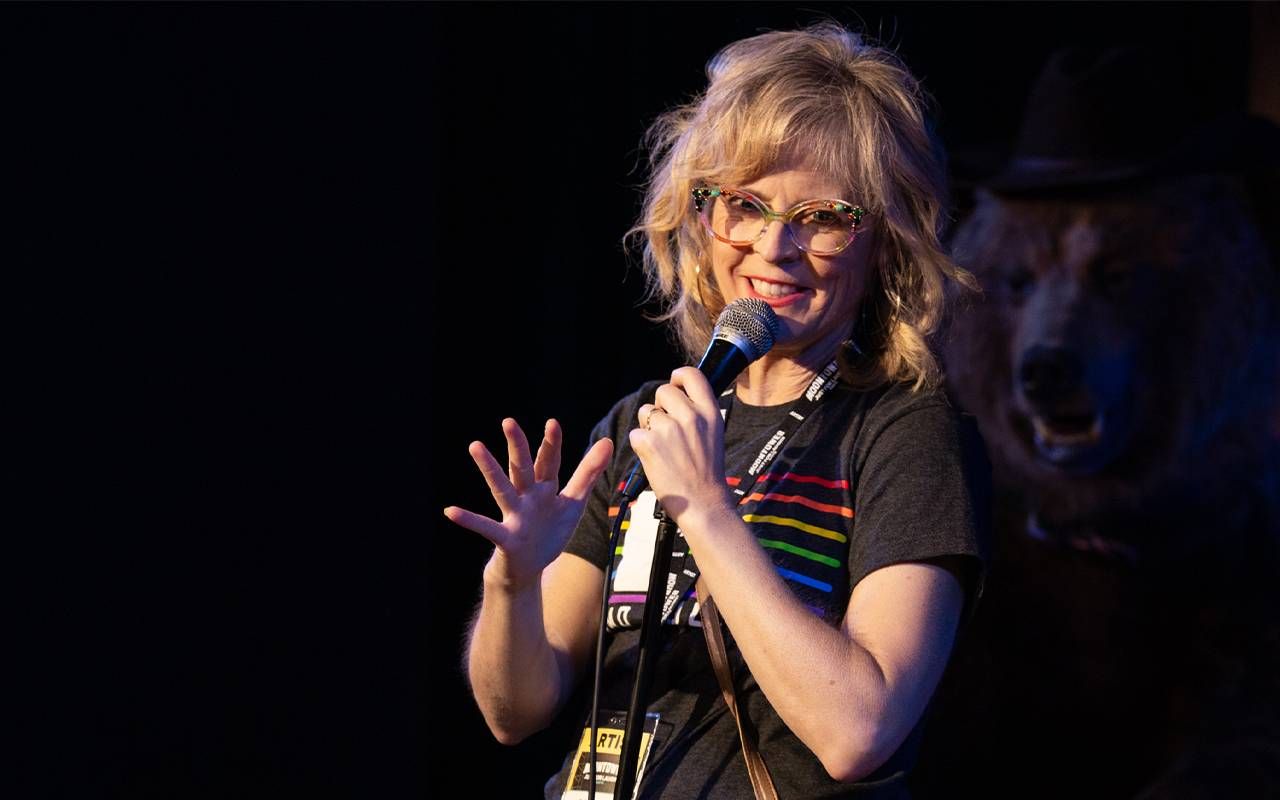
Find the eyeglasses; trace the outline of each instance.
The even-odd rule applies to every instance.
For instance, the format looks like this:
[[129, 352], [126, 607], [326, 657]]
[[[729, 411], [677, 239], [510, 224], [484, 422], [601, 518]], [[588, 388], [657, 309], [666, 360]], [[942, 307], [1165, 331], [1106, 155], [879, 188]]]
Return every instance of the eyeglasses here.
[[704, 225], [716, 239], [734, 246], [750, 245], [762, 238], [768, 227], [775, 220], [783, 222], [789, 236], [796, 245], [810, 254], [822, 256], [834, 255], [847, 247], [856, 236], [860, 222], [867, 212], [862, 207], [839, 200], [812, 200], [803, 202], [784, 212], [774, 212], [760, 199], [743, 190], [720, 187], [696, 187], [692, 191], [695, 206]]

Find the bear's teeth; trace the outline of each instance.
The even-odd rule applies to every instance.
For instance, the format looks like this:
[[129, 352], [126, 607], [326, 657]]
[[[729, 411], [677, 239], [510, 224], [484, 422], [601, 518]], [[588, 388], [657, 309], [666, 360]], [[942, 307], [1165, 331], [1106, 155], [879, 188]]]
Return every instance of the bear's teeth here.
[[1101, 415], [1094, 415], [1088, 429], [1070, 433], [1054, 430], [1043, 418], [1036, 416], [1032, 418], [1033, 427], [1037, 440], [1042, 444], [1056, 447], [1090, 445], [1094, 444], [1101, 438], [1102, 428], [1102, 422]]

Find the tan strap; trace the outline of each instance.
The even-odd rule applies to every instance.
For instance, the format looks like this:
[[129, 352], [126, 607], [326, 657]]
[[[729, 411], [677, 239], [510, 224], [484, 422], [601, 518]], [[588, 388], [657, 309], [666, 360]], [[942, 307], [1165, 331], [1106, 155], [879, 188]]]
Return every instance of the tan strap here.
[[744, 725], [738, 707], [731, 669], [724, 644], [718, 612], [703, 579], [700, 575], [697, 580], [696, 588], [701, 610], [702, 627], [707, 640], [711, 661], [725, 701], [736, 722], [748, 773], [757, 800], [778, 800], [777, 792], [764, 761], [756, 746], [753, 729]]

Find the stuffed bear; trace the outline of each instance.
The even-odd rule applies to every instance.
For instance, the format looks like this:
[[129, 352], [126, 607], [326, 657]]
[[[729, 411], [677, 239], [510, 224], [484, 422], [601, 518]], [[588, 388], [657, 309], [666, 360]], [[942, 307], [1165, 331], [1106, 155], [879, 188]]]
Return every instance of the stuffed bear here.
[[1029, 105], [1016, 156], [987, 182], [952, 239], [956, 260], [976, 275], [983, 290], [960, 311], [940, 343], [954, 400], [977, 419], [992, 459], [996, 489], [993, 557], [982, 597], [937, 697], [914, 787], [920, 796], [954, 796], [970, 790], [1019, 797], [1265, 797], [1280, 793], [1280, 434], [1277, 429], [1280, 297], [1255, 180], [1236, 166], [1251, 151], [1260, 170], [1274, 167], [1255, 145], [1274, 141], [1275, 129], [1256, 120], [1161, 131], [1171, 109], [1121, 109], [1143, 77], [1129, 53], [1067, 54], [1052, 59]]

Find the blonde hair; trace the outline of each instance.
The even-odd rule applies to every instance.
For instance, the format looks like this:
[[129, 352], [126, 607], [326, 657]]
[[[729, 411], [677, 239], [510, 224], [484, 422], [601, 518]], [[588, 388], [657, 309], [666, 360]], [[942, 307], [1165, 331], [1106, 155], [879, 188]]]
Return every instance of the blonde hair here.
[[850, 319], [850, 332], [860, 353], [843, 353], [844, 378], [859, 389], [890, 381], [913, 381], [916, 389], [938, 384], [941, 372], [925, 338], [938, 326], [944, 310], [947, 278], [976, 290], [976, 281], [946, 256], [938, 237], [946, 192], [944, 171], [927, 131], [920, 85], [896, 56], [834, 23], [823, 23], [797, 31], [771, 32], [734, 42], [717, 53], [707, 65], [709, 87], [689, 103], [662, 114], [649, 129], [650, 175], [640, 221], [627, 235], [641, 240], [650, 299], [659, 299], [663, 309], [657, 319], [672, 322], [677, 339], [692, 359], [705, 349], [724, 300], [711, 279], [710, 237], [696, 219], [690, 190], [704, 184], [739, 184], [757, 179], [779, 165], [794, 160], [840, 181], [852, 192], [849, 200], [867, 208], [875, 244], [870, 277], [859, 320]]

